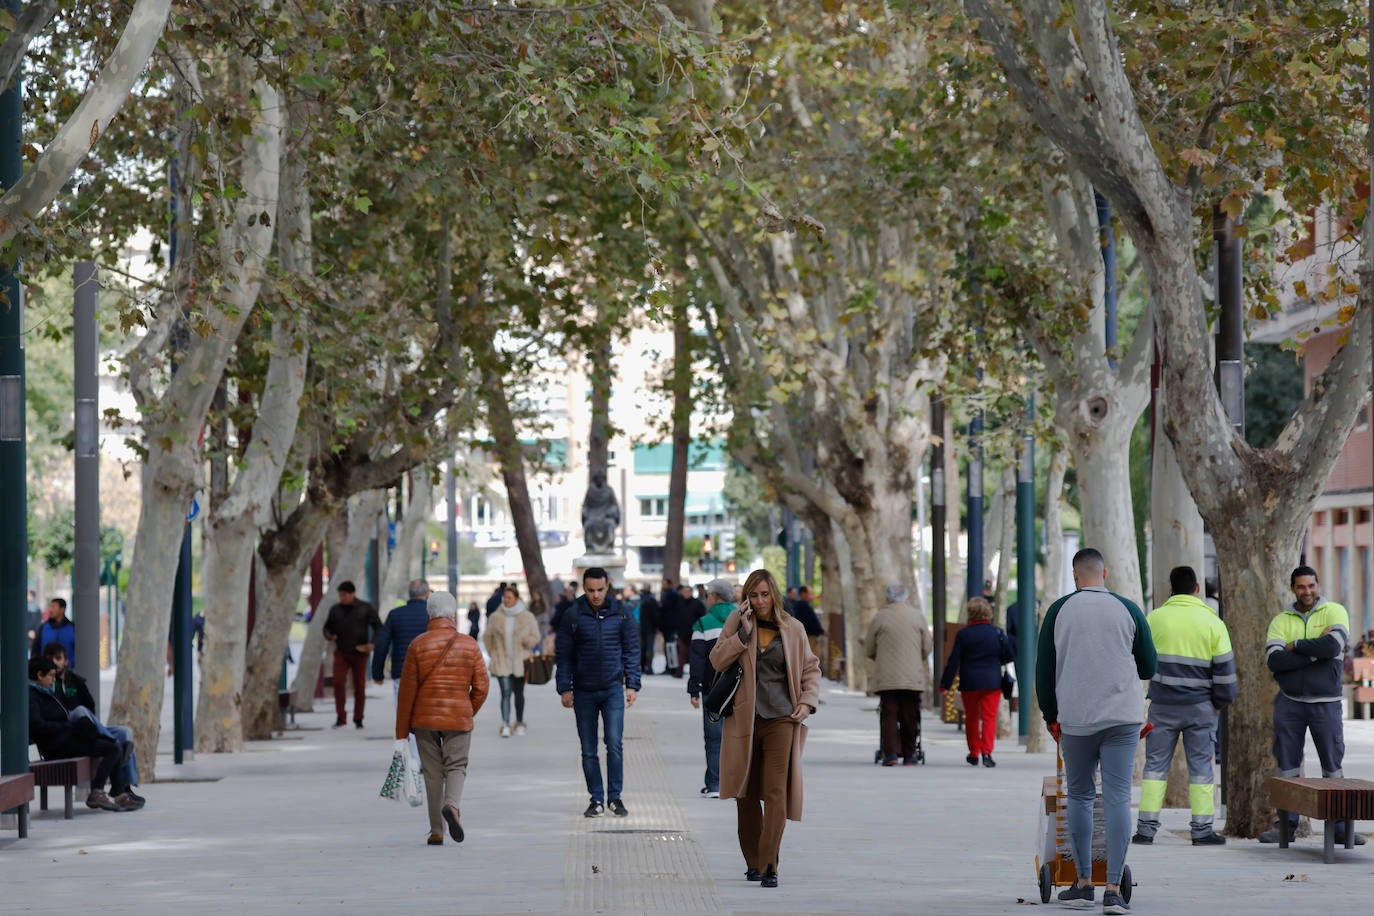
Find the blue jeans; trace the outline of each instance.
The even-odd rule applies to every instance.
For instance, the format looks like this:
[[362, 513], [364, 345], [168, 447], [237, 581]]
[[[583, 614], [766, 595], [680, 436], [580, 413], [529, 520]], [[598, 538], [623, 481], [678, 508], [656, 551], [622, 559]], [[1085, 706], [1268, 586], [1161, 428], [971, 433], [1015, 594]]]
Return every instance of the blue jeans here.
[[1140, 725], [1113, 726], [1090, 735], [1062, 735], [1060, 744], [1063, 756], [1067, 796], [1067, 817], [1076, 870], [1081, 877], [1091, 875], [1092, 858], [1093, 810], [1096, 794], [1094, 775], [1100, 763], [1107, 860], [1107, 883], [1119, 886], [1131, 835], [1131, 790], [1134, 760], [1139, 740]]
[[128, 742], [129, 750], [128, 755], [125, 763], [121, 769], [119, 781], [131, 786], [139, 785], [136, 756], [132, 740], [132, 732], [128, 727], [115, 725], [100, 725], [98, 730], [104, 735], [113, 739], [123, 744]]
[[704, 786], [709, 792], [719, 791], [720, 773], [720, 753], [723, 725], [723, 719], [712, 722], [703, 707], [703, 731], [705, 747], [706, 766]]
[[623, 685], [617, 685], [601, 690], [573, 689], [573, 706], [581, 748], [581, 761], [587, 789], [592, 801], [603, 804], [607, 799], [603, 784], [597, 747], [598, 718], [604, 723], [604, 741], [607, 752], [607, 780], [610, 799], [620, 799], [623, 783], [623, 727], [625, 704]]

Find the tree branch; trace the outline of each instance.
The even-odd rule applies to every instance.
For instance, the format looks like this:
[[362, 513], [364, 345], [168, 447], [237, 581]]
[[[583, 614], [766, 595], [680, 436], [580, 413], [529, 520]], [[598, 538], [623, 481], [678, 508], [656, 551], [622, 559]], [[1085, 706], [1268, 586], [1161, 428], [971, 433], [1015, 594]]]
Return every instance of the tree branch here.
[[0, 46], [0, 85], [8, 88], [13, 80], [31, 41], [48, 25], [60, 5], [56, 0], [32, 0], [18, 18], [14, 29]]

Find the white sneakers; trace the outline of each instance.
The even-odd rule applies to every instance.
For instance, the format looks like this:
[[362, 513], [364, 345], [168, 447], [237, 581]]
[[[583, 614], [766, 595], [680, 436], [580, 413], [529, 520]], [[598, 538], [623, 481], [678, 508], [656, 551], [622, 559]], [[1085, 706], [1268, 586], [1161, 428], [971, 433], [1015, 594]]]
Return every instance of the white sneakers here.
[[522, 722], [517, 722], [514, 728], [514, 734], [517, 736], [523, 736], [527, 734], [527, 726]]
[[512, 734], [512, 730], [511, 726], [507, 724], [502, 724], [500, 731], [500, 736], [503, 738], [509, 738]]

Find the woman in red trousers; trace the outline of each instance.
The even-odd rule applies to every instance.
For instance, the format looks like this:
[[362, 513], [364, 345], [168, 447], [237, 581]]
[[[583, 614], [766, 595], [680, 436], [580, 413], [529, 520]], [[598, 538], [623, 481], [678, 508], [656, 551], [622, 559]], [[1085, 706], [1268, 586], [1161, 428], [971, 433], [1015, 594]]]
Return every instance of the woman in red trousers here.
[[996, 766], [992, 754], [995, 742], [997, 712], [1001, 698], [1001, 667], [1014, 661], [1013, 649], [1004, 631], [992, 623], [992, 607], [986, 599], [975, 596], [967, 605], [968, 625], [957, 634], [940, 682], [940, 691], [949, 689], [957, 674], [965, 711], [965, 730], [969, 753], [966, 757], [968, 764], [977, 766], [979, 759], [986, 768]]

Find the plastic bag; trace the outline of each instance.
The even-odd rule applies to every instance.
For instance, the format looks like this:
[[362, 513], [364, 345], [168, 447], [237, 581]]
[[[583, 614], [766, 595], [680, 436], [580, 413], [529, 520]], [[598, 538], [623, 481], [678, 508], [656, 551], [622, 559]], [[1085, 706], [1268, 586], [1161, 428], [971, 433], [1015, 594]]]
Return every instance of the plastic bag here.
[[412, 807], [420, 806], [424, 802], [423, 789], [420, 782], [418, 762], [413, 759], [409, 751], [409, 742], [403, 739], [395, 742], [392, 758], [379, 796], [395, 801], [405, 801]]

